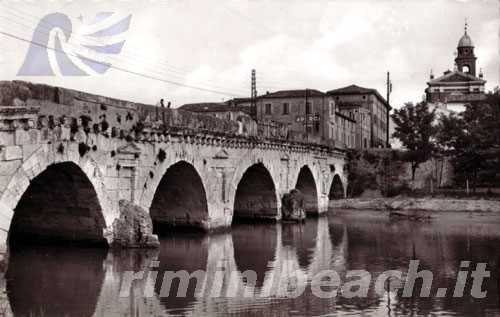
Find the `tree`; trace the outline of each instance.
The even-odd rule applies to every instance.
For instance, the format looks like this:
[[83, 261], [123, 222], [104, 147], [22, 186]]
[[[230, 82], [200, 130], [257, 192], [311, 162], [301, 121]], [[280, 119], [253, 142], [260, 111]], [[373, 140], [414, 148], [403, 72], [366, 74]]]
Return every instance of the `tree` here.
[[[451, 156], [455, 171], [458, 180], [462, 180], [467, 182], [471, 181], [474, 193], [481, 178], [488, 179], [488, 178], [494, 182], [495, 175], [499, 173], [500, 141], [500, 96], [495, 94], [488, 94], [486, 100], [466, 105], [465, 112], [458, 114], [451, 114], [447, 116], [442, 115], [439, 120], [437, 138], [438, 143], [442, 151], [446, 154]], [[478, 177], [482, 174], [486, 177]]]
[[395, 109], [391, 116], [395, 124], [395, 131], [392, 136], [399, 139], [407, 150], [402, 159], [411, 163], [412, 175], [412, 180], [415, 180], [415, 172], [419, 165], [429, 159], [434, 151], [435, 147], [433, 141], [436, 131], [436, 129], [433, 123], [435, 119], [435, 109], [431, 111], [426, 102], [422, 102], [415, 105], [412, 103], [407, 103], [400, 109]]

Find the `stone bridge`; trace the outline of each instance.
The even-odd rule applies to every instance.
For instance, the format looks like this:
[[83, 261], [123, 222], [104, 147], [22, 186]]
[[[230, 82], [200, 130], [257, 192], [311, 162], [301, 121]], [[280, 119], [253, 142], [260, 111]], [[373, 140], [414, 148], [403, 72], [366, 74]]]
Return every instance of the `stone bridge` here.
[[235, 122], [103, 97], [68, 89], [15, 81], [0, 83], [0, 244], [4, 255], [12, 241], [27, 239], [54, 239], [136, 247], [156, 245], [158, 241], [154, 233], [174, 227], [190, 227], [207, 231], [229, 228], [234, 220], [275, 221], [281, 220], [281, 198], [296, 187], [304, 194], [305, 208], [310, 215], [326, 212], [330, 198], [345, 196], [346, 178], [344, 170], [345, 155], [342, 150], [319, 144], [311, 144], [279, 139], [263, 139], [245, 132]]

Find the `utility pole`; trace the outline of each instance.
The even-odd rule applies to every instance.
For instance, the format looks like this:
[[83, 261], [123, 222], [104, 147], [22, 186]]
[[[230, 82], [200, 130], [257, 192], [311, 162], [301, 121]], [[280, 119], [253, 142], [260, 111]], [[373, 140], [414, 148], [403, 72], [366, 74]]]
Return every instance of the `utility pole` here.
[[306, 137], [306, 141], [308, 141], [308, 116], [309, 112], [308, 105], [308, 90], [306, 87], [305, 92], [305, 127]]
[[392, 83], [390, 79], [390, 73], [391, 72], [387, 71], [386, 90], [387, 88], [387, 98], [386, 100], [389, 107], [386, 112], [386, 146], [387, 148], [390, 146], [389, 137], [389, 123], [390, 118], [389, 114], [390, 110], [390, 95], [392, 91]]
[[256, 73], [255, 69], [252, 69], [251, 74], [251, 109], [252, 115], [256, 121], [257, 118], [257, 107], [256, 100], [257, 96], [256, 87]]

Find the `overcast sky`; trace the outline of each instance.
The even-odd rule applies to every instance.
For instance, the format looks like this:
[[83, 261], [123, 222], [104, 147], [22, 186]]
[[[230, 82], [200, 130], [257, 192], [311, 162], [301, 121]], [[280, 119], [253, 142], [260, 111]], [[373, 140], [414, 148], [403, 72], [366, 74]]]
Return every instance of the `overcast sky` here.
[[[29, 48], [29, 43], [0, 34], [0, 80], [20, 79], [56, 85], [139, 102], [155, 103], [161, 98], [172, 101], [174, 106], [192, 102], [227, 100], [231, 95], [248, 96], [250, 89], [250, 72], [253, 67], [257, 70], [257, 87], [259, 93], [282, 89], [313, 88], [325, 91], [353, 84], [375, 88], [385, 97], [386, 70], [391, 72], [393, 86], [392, 105], [399, 108], [405, 101], [421, 101], [431, 68], [437, 76], [447, 69], [453, 69], [454, 54], [459, 39], [464, 33], [464, 20], [468, 20], [470, 35], [476, 47], [477, 68], [483, 68], [488, 90], [499, 84], [499, 39], [500, 11], [498, 0], [431, 0], [385, 1], [287, 0], [205, 1], [183, 0], [131, 1], [118, 0], [100, 1], [26, 1], [0, 0], [0, 31], [31, 41], [34, 29], [43, 16], [57, 11], [66, 15], [72, 20], [73, 35], [69, 38], [61, 36], [66, 44], [65, 51], [78, 46], [84, 41], [85, 28], [98, 12], [115, 12], [105, 23], [112, 24], [131, 14], [130, 27], [126, 33], [114, 38], [99, 38], [100, 43], [108, 44], [122, 38], [125, 42], [121, 54], [98, 57], [114, 66], [166, 81], [218, 91], [214, 93], [146, 78], [112, 68], [104, 73], [80, 77], [56, 76], [22, 77], [17, 75]], [[62, 31], [52, 27], [48, 47], [54, 47], [54, 34]]]

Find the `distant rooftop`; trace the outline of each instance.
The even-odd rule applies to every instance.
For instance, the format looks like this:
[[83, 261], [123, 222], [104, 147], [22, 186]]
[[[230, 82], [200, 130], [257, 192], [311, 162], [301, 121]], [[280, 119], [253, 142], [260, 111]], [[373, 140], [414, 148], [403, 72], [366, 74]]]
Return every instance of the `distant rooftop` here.
[[376, 91], [375, 89], [361, 87], [353, 84], [348, 86], [328, 91], [327, 94], [339, 95], [352, 94], [368, 94], [372, 93]]
[[307, 92], [308, 97], [324, 97], [326, 94], [318, 90], [314, 89], [298, 89], [296, 90], [282, 90], [270, 93], [267, 93], [258, 97], [259, 98], [305, 98], [306, 94], [306, 90]]
[[196, 112], [200, 113], [207, 112], [216, 112], [237, 111], [241, 111], [247, 113], [251, 110], [247, 107], [241, 106], [232, 106], [225, 102], [204, 102], [202, 103], [194, 103], [182, 105], [179, 109], [191, 112]]
[[447, 82], [455, 83], [456, 82], [473, 82], [486, 83], [486, 82], [483, 78], [474, 76], [474, 75], [456, 70], [454, 71], [448, 70], [444, 72], [442, 76], [433, 79], [428, 82], [428, 84], [433, 84]]
[[236, 103], [236, 104], [240, 103], [251, 102], [252, 99], [248, 97], [246, 98], [238, 97], [240, 98], [234, 98], [226, 102], [231, 103]]
[[380, 94], [376, 89], [361, 87], [353, 84], [348, 86], [328, 91], [327, 94], [330, 95], [355, 95], [374, 94], [386, 107], [390, 109], [390, 106], [385, 99]]

